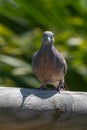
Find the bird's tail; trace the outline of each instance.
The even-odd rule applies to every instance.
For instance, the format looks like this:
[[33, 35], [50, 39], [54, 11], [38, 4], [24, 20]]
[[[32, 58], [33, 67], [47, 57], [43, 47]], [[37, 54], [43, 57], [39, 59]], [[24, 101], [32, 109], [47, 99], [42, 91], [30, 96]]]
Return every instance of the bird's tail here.
[[69, 90], [69, 89], [66, 83], [64, 82], [63, 86], [64, 84], [64, 88], [65, 90]]

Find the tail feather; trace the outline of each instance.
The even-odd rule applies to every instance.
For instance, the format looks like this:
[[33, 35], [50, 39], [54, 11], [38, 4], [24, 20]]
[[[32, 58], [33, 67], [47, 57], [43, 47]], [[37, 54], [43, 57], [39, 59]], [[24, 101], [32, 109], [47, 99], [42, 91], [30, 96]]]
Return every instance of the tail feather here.
[[64, 81], [64, 88], [65, 90], [69, 90], [69, 89], [66, 83]]

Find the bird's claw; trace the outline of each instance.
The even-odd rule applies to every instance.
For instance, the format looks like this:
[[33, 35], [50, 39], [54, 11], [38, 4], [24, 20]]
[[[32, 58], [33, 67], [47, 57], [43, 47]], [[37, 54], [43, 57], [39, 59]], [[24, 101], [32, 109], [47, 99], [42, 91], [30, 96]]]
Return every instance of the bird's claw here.
[[61, 90], [64, 90], [63, 84], [61, 83], [60, 83], [57, 88], [56, 90], [60, 93]]

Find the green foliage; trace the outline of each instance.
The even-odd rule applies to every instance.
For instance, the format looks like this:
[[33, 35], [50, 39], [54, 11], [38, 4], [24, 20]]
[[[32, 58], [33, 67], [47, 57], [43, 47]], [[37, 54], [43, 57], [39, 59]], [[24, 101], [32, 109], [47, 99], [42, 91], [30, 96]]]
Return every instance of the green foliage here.
[[66, 76], [66, 82], [71, 90], [81, 90], [86, 91], [87, 89], [86, 84], [87, 86], [87, 57], [86, 59], [87, 53], [87, 37], [86, 39], [87, 31], [87, 1], [85, 0], [76, 0], [78, 1], [70, 0], [65, 0], [67, 1], [61, 0], [62, 1], [54, 0], [38, 0], [40, 1], [32, 0], [33, 1], [27, 0], [0, 0], [0, 84], [6, 86], [28, 87], [39, 87], [40, 85], [39, 81], [37, 79], [33, 73], [31, 67], [32, 60], [33, 56], [39, 48], [40, 48], [42, 35], [44, 30], [50, 30], [54, 32], [55, 36], [55, 45], [57, 49], [63, 53], [67, 61], [68, 67], [68, 72]]

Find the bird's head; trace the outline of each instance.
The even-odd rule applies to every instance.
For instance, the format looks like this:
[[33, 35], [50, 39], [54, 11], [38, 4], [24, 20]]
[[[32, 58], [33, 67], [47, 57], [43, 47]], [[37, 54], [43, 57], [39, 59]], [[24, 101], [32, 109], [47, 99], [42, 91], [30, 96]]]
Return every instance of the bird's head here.
[[42, 42], [43, 45], [53, 45], [54, 43], [54, 36], [53, 32], [49, 31], [45, 31], [43, 35]]

